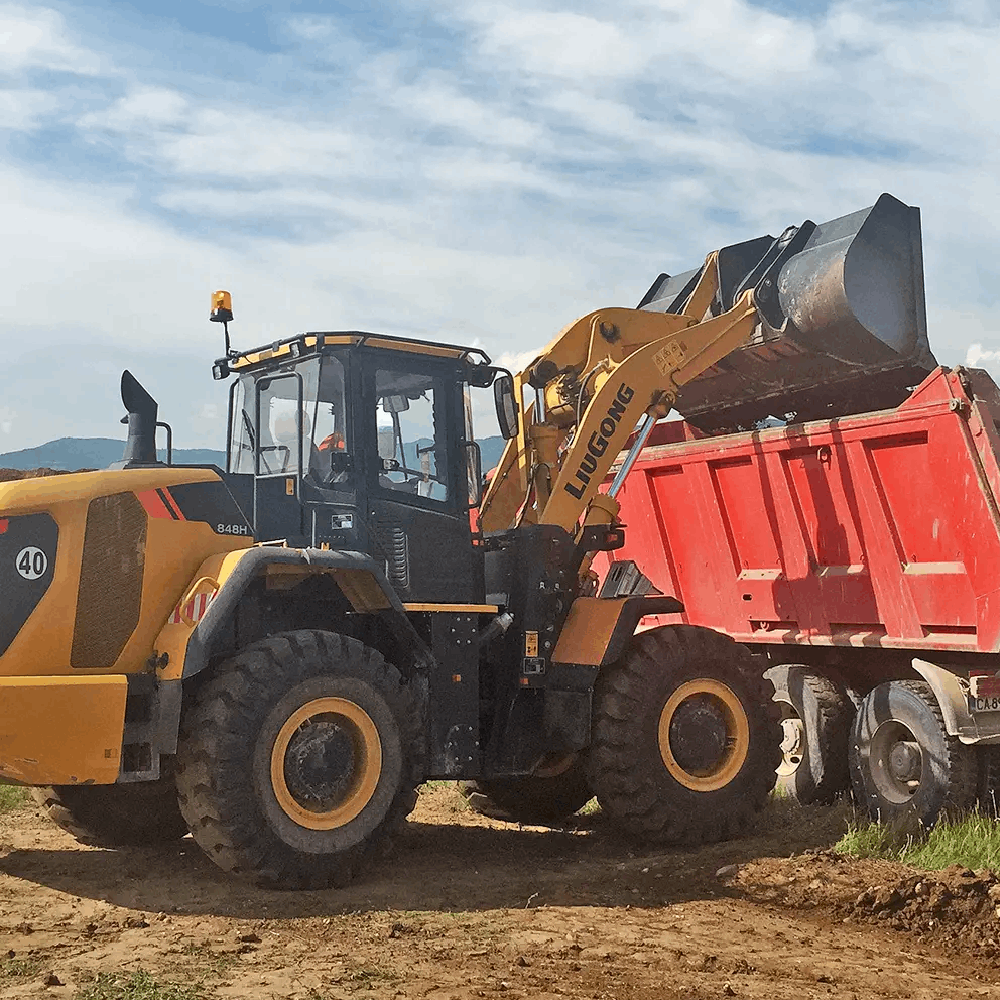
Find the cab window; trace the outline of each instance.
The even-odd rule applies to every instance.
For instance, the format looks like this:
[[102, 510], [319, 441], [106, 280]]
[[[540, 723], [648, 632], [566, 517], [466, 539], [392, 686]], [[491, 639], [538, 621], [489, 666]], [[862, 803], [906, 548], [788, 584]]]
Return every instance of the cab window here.
[[449, 492], [449, 457], [447, 451], [447, 395], [443, 381], [432, 376], [388, 369], [377, 369], [375, 375], [376, 419], [380, 465], [378, 484], [380, 488], [403, 496], [408, 495], [445, 503], [451, 499]]

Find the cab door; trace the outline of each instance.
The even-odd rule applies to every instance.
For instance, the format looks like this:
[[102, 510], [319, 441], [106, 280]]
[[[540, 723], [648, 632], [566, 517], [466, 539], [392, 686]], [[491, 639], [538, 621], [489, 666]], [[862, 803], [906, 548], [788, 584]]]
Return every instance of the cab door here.
[[469, 483], [462, 383], [454, 367], [446, 361], [381, 350], [368, 355], [364, 368], [363, 406], [368, 455], [376, 457], [368, 466], [368, 524], [373, 554], [385, 558], [387, 574], [405, 603], [480, 603], [484, 598], [483, 576], [474, 551], [469, 514]]

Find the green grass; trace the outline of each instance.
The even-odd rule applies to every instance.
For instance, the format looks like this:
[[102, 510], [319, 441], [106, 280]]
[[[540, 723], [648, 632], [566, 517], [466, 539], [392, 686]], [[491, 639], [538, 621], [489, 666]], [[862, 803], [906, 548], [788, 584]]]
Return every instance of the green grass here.
[[395, 973], [381, 966], [373, 965], [356, 967], [348, 975], [349, 980], [356, 983], [373, 984], [378, 982], [389, 983], [397, 981], [400, 977]]
[[0, 784], [0, 813], [13, 811], [22, 807], [28, 802], [29, 796], [29, 792], [24, 788], [19, 786], [5, 785]]
[[0, 979], [20, 979], [33, 977], [40, 971], [41, 963], [39, 959], [31, 957], [27, 958], [18, 958], [6, 958], [0, 961]]
[[94, 981], [83, 987], [75, 993], [75, 1000], [205, 1000], [209, 996], [201, 985], [187, 985], [159, 982], [142, 970], [129, 973], [99, 973]]
[[915, 823], [879, 825], [855, 820], [850, 822], [847, 831], [835, 847], [838, 852], [858, 858], [878, 858], [896, 861], [927, 870], [941, 870], [956, 863], [973, 870], [986, 869], [1000, 870], [1000, 822], [975, 812], [960, 818], [943, 819], [930, 831], [923, 830]]

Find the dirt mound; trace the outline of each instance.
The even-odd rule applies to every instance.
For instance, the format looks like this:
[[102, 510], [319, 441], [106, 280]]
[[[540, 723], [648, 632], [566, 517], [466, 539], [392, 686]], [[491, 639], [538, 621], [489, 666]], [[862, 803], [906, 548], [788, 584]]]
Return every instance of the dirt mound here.
[[865, 889], [856, 899], [841, 908], [845, 916], [864, 922], [880, 924], [896, 930], [915, 932], [920, 940], [946, 946], [960, 945], [963, 951], [996, 962], [1000, 957], [1000, 878], [992, 871], [974, 872], [957, 864], [937, 873], [915, 874]]
[[0, 468], [0, 482], [6, 482], [27, 479], [70, 474], [71, 471], [76, 472], [85, 472], [96, 471], [92, 469], [70, 470], [57, 470], [45, 467], [27, 470]]

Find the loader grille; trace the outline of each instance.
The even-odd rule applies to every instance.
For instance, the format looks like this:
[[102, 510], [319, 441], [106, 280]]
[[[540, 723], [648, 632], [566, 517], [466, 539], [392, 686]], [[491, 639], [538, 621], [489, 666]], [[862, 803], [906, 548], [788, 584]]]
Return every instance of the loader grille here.
[[133, 493], [125, 492], [95, 499], [89, 504], [86, 527], [71, 662], [73, 668], [100, 668], [114, 665], [139, 621], [146, 538], [146, 517], [143, 507]]

